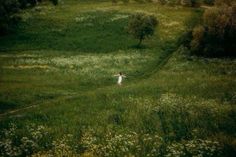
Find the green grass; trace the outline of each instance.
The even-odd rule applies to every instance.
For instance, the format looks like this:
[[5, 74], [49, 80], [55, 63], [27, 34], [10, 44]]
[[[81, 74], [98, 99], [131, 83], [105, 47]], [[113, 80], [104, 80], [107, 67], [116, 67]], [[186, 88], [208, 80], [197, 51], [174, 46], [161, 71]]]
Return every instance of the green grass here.
[[[200, 149], [205, 156], [216, 156], [223, 152], [227, 157], [234, 153], [236, 124], [235, 92], [236, 87], [235, 78], [235, 59], [206, 59], [187, 56], [186, 51], [183, 47], [178, 48], [177, 41], [186, 28], [184, 23], [193, 15], [198, 15], [199, 11], [192, 9], [177, 7], [161, 6], [151, 3], [134, 3], [113, 5], [109, 2], [79, 2], [70, 0], [57, 7], [53, 7], [46, 3], [34, 9], [27, 10], [22, 13], [23, 19], [15, 33], [4, 37], [0, 38], [0, 116], [1, 129], [9, 128], [10, 123], [16, 124], [18, 128], [15, 132], [15, 145], [19, 146], [21, 137], [30, 137], [35, 133], [34, 129], [41, 125], [45, 126], [47, 131], [41, 133], [49, 132], [45, 139], [38, 141], [39, 147], [30, 147], [35, 154], [39, 151], [43, 154], [47, 154], [48, 149], [54, 150], [54, 156], [59, 156], [57, 150], [63, 149], [68, 157], [75, 153], [86, 156], [106, 156], [123, 156], [127, 155], [144, 156], [148, 154], [163, 156], [173, 153], [169, 150], [181, 151], [179, 145], [184, 145], [193, 142], [197, 142], [196, 147], [190, 154], [194, 155], [195, 149]], [[142, 11], [156, 15], [160, 23], [153, 37], [145, 41], [142, 49], [134, 48], [138, 42], [127, 34], [125, 30], [129, 15], [137, 11]], [[116, 78], [112, 76], [120, 71], [124, 72], [127, 76], [122, 87], [116, 86]], [[70, 149], [57, 147], [51, 142], [56, 139], [69, 145]], [[213, 147], [211, 142], [201, 147], [205, 141], [201, 143], [198, 139], [216, 141], [219, 145]], [[72, 134], [73, 138], [70, 144], [61, 139], [66, 134]], [[33, 131], [29, 131], [26, 127], [35, 123]], [[1, 133], [1, 140], [11, 138]], [[213, 151], [213, 155], [206, 149], [208, 145]], [[124, 141], [133, 142], [132, 146]], [[159, 151], [155, 153], [154, 148]]]

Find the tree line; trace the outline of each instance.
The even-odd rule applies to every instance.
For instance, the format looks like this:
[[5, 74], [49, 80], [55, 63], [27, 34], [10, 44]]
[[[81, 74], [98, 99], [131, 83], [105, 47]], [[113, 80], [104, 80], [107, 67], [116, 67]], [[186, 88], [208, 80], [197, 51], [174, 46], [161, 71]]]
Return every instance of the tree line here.
[[[21, 11], [20, 10], [35, 6], [44, 1], [48, 1], [46, 0], [0, 0], [0, 35], [4, 35], [8, 33], [13, 30], [14, 30], [14, 28], [18, 23], [21, 19], [19, 15], [17, 14]], [[50, 1], [55, 5], [59, 4], [58, 3], [58, 0], [47, 0]]]
[[201, 20], [182, 37], [183, 43], [190, 51], [191, 54], [200, 56], [211, 57], [236, 57], [236, 43], [235, 45], [236, 39], [236, 0], [216, 0], [214, 8], [213, 6], [205, 10], [201, 18]]

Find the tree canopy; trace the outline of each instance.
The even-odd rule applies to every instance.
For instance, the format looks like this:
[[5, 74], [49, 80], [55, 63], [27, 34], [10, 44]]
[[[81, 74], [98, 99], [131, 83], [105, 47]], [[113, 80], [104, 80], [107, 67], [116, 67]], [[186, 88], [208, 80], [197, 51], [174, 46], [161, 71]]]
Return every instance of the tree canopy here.
[[[18, 22], [19, 22], [21, 18], [20, 17], [17, 13], [22, 9], [24, 9], [28, 7], [33, 7], [38, 4], [38, 3], [44, 1], [42, 0], [0, 0], [0, 35], [2, 35], [6, 34], [10, 31], [14, 29], [14, 26], [16, 26]], [[57, 5], [58, 4], [58, 0], [49, 0], [55, 5]]]
[[129, 21], [127, 29], [129, 34], [130, 34], [135, 38], [139, 40], [138, 46], [140, 46], [143, 40], [153, 35], [155, 31], [156, 26], [158, 25], [158, 21], [155, 16], [151, 15], [148, 15], [143, 13], [136, 13], [130, 17], [130, 21]]
[[217, 0], [216, 3], [215, 7], [210, 8], [205, 10], [205, 11], [202, 18], [203, 19], [202, 23], [194, 27], [191, 34], [191, 38], [192, 38], [189, 46], [192, 53], [192, 54], [210, 57], [236, 56], [236, 47], [235, 43], [236, 39], [236, 4], [227, 0]]

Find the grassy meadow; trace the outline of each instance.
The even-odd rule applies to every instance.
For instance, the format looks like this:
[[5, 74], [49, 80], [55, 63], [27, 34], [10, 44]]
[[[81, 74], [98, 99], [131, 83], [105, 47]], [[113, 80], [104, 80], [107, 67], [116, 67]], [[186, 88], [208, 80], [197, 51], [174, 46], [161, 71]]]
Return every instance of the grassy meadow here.
[[[21, 12], [22, 21], [17, 27], [16, 32], [0, 38], [0, 149], [0, 156], [74, 156], [99, 157], [112, 156], [117, 157], [130, 156], [144, 157], [148, 156], [183, 157], [187, 156], [218, 157], [234, 157], [236, 150], [236, 59], [209, 59], [189, 56], [187, 50], [178, 44], [178, 39], [185, 31], [190, 18], [201, 14], [201, 9], [193, 9], [176, 6], [160, 5], [152, 3], [124, 3], [113, 4], [109, 2], [84, 2], [73, 0], [68, 0], [55, 7], [46, 2], [38, 6]], [[155, 35], [149, 39], [145, 40], [142, 48], [135, 47], [138, 41], [129, 36], [125, 30], [129, 16], [136, 12], [143, 12], [155, 15], [159, 21], [159, 25], [156, 29]], [[117, 78], [112, 75], [121, 71], [127, 75], [122, 86], [116, 84]]]

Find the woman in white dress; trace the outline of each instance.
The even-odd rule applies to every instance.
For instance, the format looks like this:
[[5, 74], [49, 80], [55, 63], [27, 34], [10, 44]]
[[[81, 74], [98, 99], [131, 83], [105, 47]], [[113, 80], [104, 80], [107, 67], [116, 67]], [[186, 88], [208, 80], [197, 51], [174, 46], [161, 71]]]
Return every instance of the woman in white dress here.
[[123, 72], [119, 72], [119, 74], [113, 76], [119, 77], [118, 78], [117, 84], [119, 85], [122, 85], [122, 82], [123, 78], [127, 77], [121, 73]]

